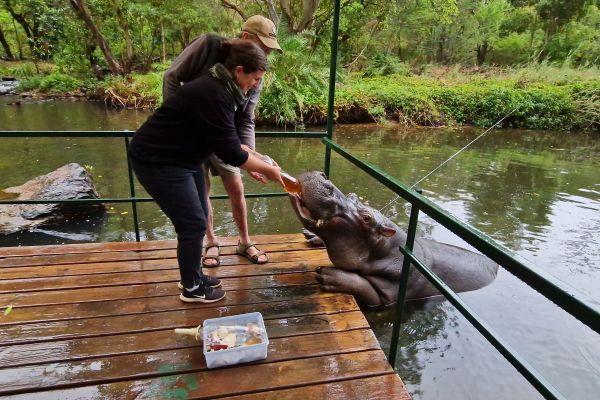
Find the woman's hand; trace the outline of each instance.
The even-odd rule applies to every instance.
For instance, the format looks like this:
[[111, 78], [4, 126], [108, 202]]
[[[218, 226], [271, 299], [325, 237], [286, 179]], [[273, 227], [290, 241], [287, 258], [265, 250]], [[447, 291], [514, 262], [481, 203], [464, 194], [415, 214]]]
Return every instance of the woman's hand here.
[[257, 172], [251, 171], [249, 171], [248, 174], [254, 179], [264, 184], [266, 184], [268, 181], [266, 177], [262, 174]]
[[283, 182], [281, 176], [281, 169], [278, 165], [273, 165], [264, 161], [263, 159], [256, 156], [252, 153], [249, 153], [249, 156], [246, 162], [242, 165], [240, 167], [245, 170], [248, 171], [253, 178], [263, 182], [263, 180], [259, 177], [255, 176], [255, 174], [259, 174], [270, 181], [280, 183], [283, 187]]
[[284, 185], [283, 181], [281, 177], [281, 168], [278, 166], [269, 166], [269, 168], [268, 168], [263, 171], [263, 175], [268, 179], [271, 181], [279, 183], [283, 186]]

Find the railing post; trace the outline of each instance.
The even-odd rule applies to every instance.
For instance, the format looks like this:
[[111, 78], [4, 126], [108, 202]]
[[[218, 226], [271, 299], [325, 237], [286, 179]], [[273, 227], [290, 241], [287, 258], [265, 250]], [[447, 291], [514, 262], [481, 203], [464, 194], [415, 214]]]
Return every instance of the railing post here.
[[[125, 137], [124, 139], [125, 141], [126, 155], [128, 170], [128, 174], [130, 190], [131, 199], [135, 199], [135, 190], [133, 177], [133, 173], [130, 161], [128, 154], [129, 154], [128, 150], [129, 146], [129, 138]], [[132, 201], [132, 208], [134, 224], [134, 228], [136, 237], [136, 242], [140, 242], [140, 236], [138, 220], [137, 211], [137, 203], [134, 201]]]
[[[334, 5], [333, 24], [332, 28], [331, 49], [330, 71], [329, 80], [329, 88], [327, 112], [327, 138], [332, 140], [333, 134], [333, 127], [335, 96], [336, 73], [337, 69], [337, 61], [338, 43], [339, 27], [340, 5], [340, 0], [335, 0]], [[326, 146], [325, 151], [324, 172], [328, 178], [330, 174], [331, 154], [331, 149]]]
[[[410, 258], [404, 256], [400, 280], [396, 308], [396, 317], [393, 325], [392, 334], [388, 359], [391, 366], [395, 369], [396, 356], [400, 330], [403, 310], [404, 309], [406, 293], [411, 266]], [[415, 203], [411, 203], [411, 210], [405, 247], [412, 251], [416, 234], [417, 223], [418, 223], [419, 210]]]

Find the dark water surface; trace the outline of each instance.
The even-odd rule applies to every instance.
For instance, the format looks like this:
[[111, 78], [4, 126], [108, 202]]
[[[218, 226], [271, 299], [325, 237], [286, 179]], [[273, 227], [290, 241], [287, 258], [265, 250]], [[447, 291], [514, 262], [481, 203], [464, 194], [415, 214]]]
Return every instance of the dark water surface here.
[[[600, 303], [600, 136], [591, 134], [500, 130], [491, 132], [419, 185], [430, 199], [562, 281]], [[447, 301], [437, 300], [412, 304], [402, 332], [397, 369], [415, 399], [535, 399], [541, 397]], [[591, 399], [600, 393], [600, 337], [502, 268], [497, 279], [489, 287], [460, 295], [497, 332], [569, 399]], [[123, 139], [0, 139], [0, 189], [16, 185], [70, 162], [79, 162], [91, 171], [102, 197], [128, 197], [129, 191]], [[482, 132], [471, 129], [410, 129], [375, 126], [337, 126], [335, 140], [356, 155], [408, 184], [414, 183]], [[103, 106], [74, 102], [49, 102], [8, 106], [6, 98], [0, 99], [0, 130], [134, 130], [147, 118], [148, 112], [106, 110]], [[0, 246], [66, 243], [81, 241], [118, 241], [134, 239], [130, 205], [114, 205], [107, 215], [55, 228], [0, 238]], [[323, 168], [323, 148], [318, 140], [282, 139], [258, 139], [259, 150], [272, 156], [291, 174]], [[300, 227], [286, 198], [248, 200], [252, 234], [300, 232]], [[386, 206], [395, 195], [344, 160], [334, 154], [331, 178], [344, 192], [355, 192], [377, 209]], [[140, 205], [141, 230], [144, 239], [174, 238], [173, 229], [154, 204]], [[422, 235], [447, 243], [466, 246], [461, 240], [423, 215], [419, 228]], [[392, 316], [389, 312], [371, 313], [367, 315], [385, 351], [389, 346]], [[236, 231], [226, 201], [215, 201], [217, 235], [234, 235]], [[383, 212], [404, 227], [408, 222], [408, 210], [401, 200], [387, 206]], [[246, 180], [249, 192], [274, 191], [278, 188]], [[215, 183], [216, 193], [223, 193], [219, 183]], [[138, 195], [145, 195], [139, 186]]]

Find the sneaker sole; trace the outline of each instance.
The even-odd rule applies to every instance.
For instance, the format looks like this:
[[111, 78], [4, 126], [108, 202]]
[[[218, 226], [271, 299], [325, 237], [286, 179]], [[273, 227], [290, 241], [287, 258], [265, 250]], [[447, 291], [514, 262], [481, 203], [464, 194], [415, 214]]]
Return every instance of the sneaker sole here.
[[180, 294], [180, 300], [184, 302], [191, 303], [197, 302], [204, 303], [213, 303], [221, 300], [226, 297], [226, 293], [221, 297], [217, 299], [194, 298], [190, 298], [186, 297], [182, 294]]
[[[177, 285], [177, 286], [179, 290], [183, 290], [183, 286], [179, 281]], [[218, 285], [209, 286], [213, 288], [218, 288], [222, 286], [220, 281]]]

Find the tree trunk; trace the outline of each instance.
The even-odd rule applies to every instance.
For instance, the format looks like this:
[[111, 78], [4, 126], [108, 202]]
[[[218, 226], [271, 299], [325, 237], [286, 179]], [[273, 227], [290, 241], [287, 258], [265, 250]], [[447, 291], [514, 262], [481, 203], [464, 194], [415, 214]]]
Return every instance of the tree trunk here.
[[267, 4], [267, 6], [269, 17], [276, 27], [279, 27], [279, 17], [276, 11], [276, 8], [273, 0], [265, 0]]
[[191, 42], [191, 38], [192, 28], [190, 27], [184, 27], [183, 29], [182, 27], [182, 32], [183, 44], [184, 44], [183, 48], [187, 47]]
[[315, 18], [315, 13], [319, 6], [321, 0], [302, 0], [303, 9], [303, 13], [302, 18], [300, 22], [295, 30], [297, 32], [301, 32], [311, 28], [313, 26]]
[[476, 52], [477, 54], [477, 65], [480, 66], [485, 62], [486, 57], [489, 50], [489, 46], [487, 42], [485, 42], [482, 44], [477, 46]]
[[[36, 38], [33, 29], [21, 14], [17, 14], [14, 10], [9, 0], [4, 0], [5, 5], [7, 10], [10, 14], [13, 19], [13, 23], [15, 21], [19, 23], [23, 29], [28, 39], [28, 44], [31, 50], [32, 56], [35, 56], [35, 48]], [[22, 60], [22, 54], [21, 57]]]
[[23, 55], [21, 43], [18, 33], [15, 21], [13, 18], [13, 26], [15, 35], [15, 39], [17, 43], [19, 52], [19, 60], [23, 60]]
[[221, 5], [225, 8], [231, 9], [238, 13], [243, 20], [245, 21], [249, 18], [248, 17], [244, 11], [238, 6], [226, 0], [220, 0]]
[[164, 21], [161, 17], [160, 25], [161, 29], [161, 43], [162, 47], [161, 56], [161, 61], [162, 63], [166, 63], [166, 43], [165, 36]]
[[289, 0], [280, 0], [281, 8], [286, 21], [287, 21], [288, 26], [291, 31], [294, 31], [294, 27], [295, 23], [292, 11], [290, 5]]
[[69, 1], [76, 13], [83, 21], [90, 32], [96, 45], [100, 48], [103, 53], [111, 71], [115, 75], [123, 75], [123, 69], [119, 63], [117, 62], [112, 53], [108, 44], [95, 24], [87, 7], [84, 0], [69, 0]]
[[442, 63], [444, 62], [445, 55], [444, 54], [444, 43], [443, 39], [440, 39], [438, 42], [437, 61], [437, 62]]
[[134, 53], [133, 43], [131, 37], [128, 23], [126, 19], [123, 14], [123, 11], [120, 4], [115, 4], [115, 11], [117, 18], [117, 20], [123, 34], [123, 37], [126, 44], [126, 56], [122, 58], [122, 63], [123, 71], [125, 74], [130, 72], [132, 67], [133, 61], [135, 56]]
[[98, 80], [103, 80], [104, 78], [104, 72], [100, 66], [99, 66], [97, 57], [94, 54], [96, 47], [96, 45], [92, 43], [87, 46], [86, 47], [86, 56], [95, 75]]
[[1, 26], [0, 29], [0, 42], [2, 45], [6, 54], [9, 59], [14, 60], [14, 57], [12, 53], [9, 45], [5, 37], [5, 36]]

